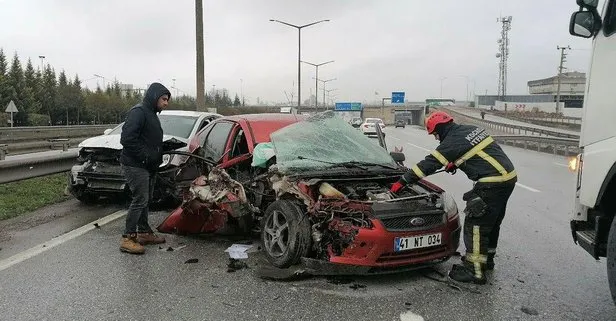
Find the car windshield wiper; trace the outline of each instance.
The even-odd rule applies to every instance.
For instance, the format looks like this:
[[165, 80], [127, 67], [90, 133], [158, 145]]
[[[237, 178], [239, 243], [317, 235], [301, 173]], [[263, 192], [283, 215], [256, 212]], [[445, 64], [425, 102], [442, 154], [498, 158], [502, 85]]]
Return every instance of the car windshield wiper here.
[[397, 168], [381, 164], [361, 161], [334, 162], [324, 161], [325, 160], [314, 159], [306, 157], [300, 155], [297, 159], [302, 159], [320, 162], [323, 163], [332, 165], [338, 167], [352, 167], [359, 168], [363, 170], [369, 169], [363, 166], [378, 166], [384, 168], [395, 170], [397, 169]]

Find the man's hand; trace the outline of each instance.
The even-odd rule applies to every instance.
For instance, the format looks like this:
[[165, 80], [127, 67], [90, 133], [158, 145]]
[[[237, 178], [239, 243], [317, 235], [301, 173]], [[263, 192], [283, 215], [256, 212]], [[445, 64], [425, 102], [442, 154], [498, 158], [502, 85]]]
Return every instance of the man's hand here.
[[403, 184], [399, 182], [395, 182], [392, 186], [390, 190], [392, 193], [396, 193], [401, 190], [404, 186]]

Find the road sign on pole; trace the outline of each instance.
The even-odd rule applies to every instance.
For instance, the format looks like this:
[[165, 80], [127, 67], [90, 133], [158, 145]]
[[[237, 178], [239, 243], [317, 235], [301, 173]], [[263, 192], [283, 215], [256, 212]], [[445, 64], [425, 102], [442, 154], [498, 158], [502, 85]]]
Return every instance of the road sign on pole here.
[[6, 113], [10, 113], [11, 121], [10, 119], [11, 125], [12, 128], [14, 124], [13, 117], [13, 113], [17, 113], [18, 111], [17, 107], [16, 106], [12, 100], [11, 100], [7, 106], [5, 110]]
[[335, 103], [335, 110], [338, 111], [361, 111], [362, 107], [361, 103], [355, 102], [339, 102]]
[[392, 92], [391, 101], [391, 103], [395, 103], [402, 104], [404, 103], [405, 96], [405, 92]]

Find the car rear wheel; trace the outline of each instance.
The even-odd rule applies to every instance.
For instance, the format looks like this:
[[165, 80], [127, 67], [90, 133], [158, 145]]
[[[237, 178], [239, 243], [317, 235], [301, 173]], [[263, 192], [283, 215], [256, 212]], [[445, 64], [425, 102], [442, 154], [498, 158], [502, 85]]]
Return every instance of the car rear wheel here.
[[268, 261], [275, 266], [281, 268], [285, 268], [298, 263], [301, 257], [305, 257], [310, 251], [311, 244], [310, 223], [304, 212], [298, 203], [287, 200], [278, 200], [271, 204], [267, 209], [262, 221], [261, 240], [263, 244]]

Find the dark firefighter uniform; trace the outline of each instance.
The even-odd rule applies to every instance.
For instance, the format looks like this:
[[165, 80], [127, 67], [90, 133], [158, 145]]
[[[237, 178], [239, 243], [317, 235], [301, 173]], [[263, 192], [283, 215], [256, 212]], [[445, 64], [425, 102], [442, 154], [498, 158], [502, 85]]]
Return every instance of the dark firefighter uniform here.
[[500, 226], [504, 217], [507, 202], [514, 188], [517, 176], [513, 165], [501, 148], [485, 130], [474, 126], [455, 124], [452, 119], [446, 123], [437, 124], [434, 131], [441, 143], [433, 152], [411, 168], [412, 169], [403, 175], [397, 184], [404, 185], [413, 183], [431, 174], [445, 166], [446, 171], [455, 173], [457, 167], [465, 173], [469, 179], [475, 182], [472, 190], [464, 194], [463, 198], [466, 203], [463, 235], [466, 248], [466, 256], [462, 258], [463, 265], [455, 265], [449, 275], [452, 279], [463, 282], [472, 282], [482, 284], [486, 282], [483, 270], [493, 268], [494, 263], [493, 259], [495, 254], [499, 236]]

